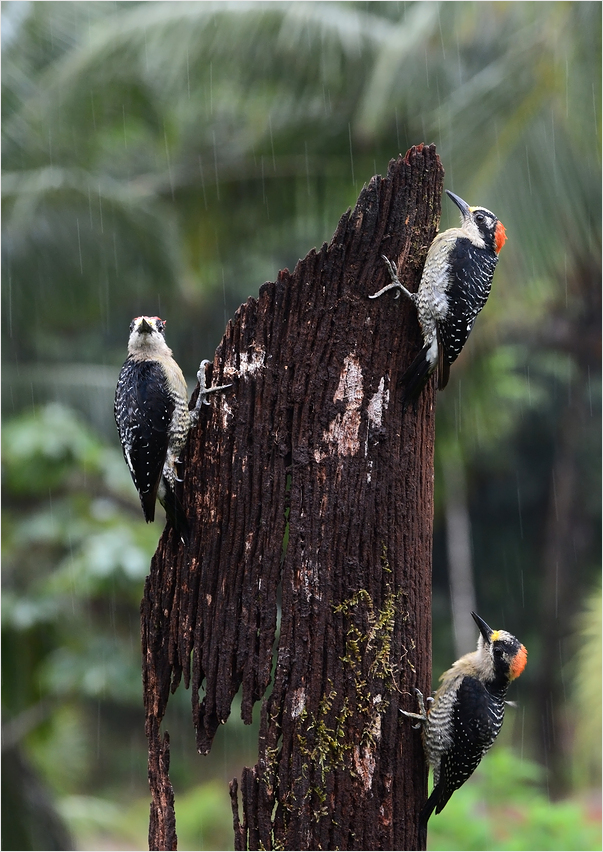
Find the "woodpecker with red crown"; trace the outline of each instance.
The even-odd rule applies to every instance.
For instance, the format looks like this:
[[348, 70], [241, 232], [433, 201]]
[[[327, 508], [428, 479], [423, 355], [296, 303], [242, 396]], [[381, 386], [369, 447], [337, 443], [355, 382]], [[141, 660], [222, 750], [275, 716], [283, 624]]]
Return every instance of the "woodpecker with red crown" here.
[[187, 386], [182, 372], [165, 340], [165, 321], [157, 317], [140, 316], [131, 322], [128, 346], [128, 357], [120, 372], [115, 396], [114, 413], [124, 456], [140, 498], [144, 516], [147, 523], [154, 520], [156, 498], [160, 501], [182, 541], [188, 544], [189, 526], [185, 513], [175, 493], [175, 483], [179, 481], [176, 467], [190, 429], [198, 420], [201, 403], [208, 403], [207, 393], [231, 387], [227, 385], [207, 388], [205, 384], [205, 368], [209, 361], [202, 361], [197, 376], [200, 387], [196, 407], [189, 412]]
[[400, 281], [394, 265], [384, 256], [392, 282], [368, 298], [376, 298], [393, 289], [403, 292], [416, 306], [425, 345], [401, 378], [405, 387], [404, 404], [417, 399], [432, 373], [437, 369], [438, 389], [445, 388], [449, 379], [450, 365], [455, 361], [467, 340], [477, 316], [484, 306], [489, 295], [499, 253], [506, 240], [505, 228], [494, 213], [483, 207], [470, 207], [459, 197], [446, 189], [447, 194], [461, 210], [461, 227], [449, 229], [437, 235], [429, 248], [418, 292], [412, 294]]
[[441, 684], [434, 697], [426, 699], [433, 704], [426, 713], [422, 692], [417, 689], [420, 713], [400, 711], [403, 715], [419, 721], [427, 763], [433, 768], [434, 780], [433, 790], [419, 816], [420, 848], [425, 848], [427, 823], [433, 811], [440, 813], [454, 792], [470, 777], [494, 742], [502, 727], [508, 686], [524, 671], [527, 660], [527, 650], [513, 635], [503, 630], [492, 630], [480, 616], [471, 612], [480, 632], [476, 651], [466, 654], [454, 663], [440, 678]]

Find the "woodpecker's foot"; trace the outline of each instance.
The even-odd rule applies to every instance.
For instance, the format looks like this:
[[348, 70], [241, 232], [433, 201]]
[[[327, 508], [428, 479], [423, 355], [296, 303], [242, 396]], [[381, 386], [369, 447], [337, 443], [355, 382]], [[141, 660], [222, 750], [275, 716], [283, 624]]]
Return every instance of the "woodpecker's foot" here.
[[369, 296], [370, 299], [374, 299], [379, 297], [389, 290], [395, 289], [399, 291], [395, 293], [395, 298], [399, 297], [400, 292], [403, 292], [411, 301], [415, 302], [416, 296], [405, 288], [399, 280], [396, 268], [388, 258], [384, 254], [382, 257], [386, 264], [391, 278], [391, 282], [376, 293]]
[[[420, 728], [427, 720], [427, 715], [423, 695], [419, 689], [415, 687], [415, 693], [417, 696], [419, 707], [419, 713], [414, 713], [402, 710], [399, 712], [407, 717], [419, 720], [419, 724], [412, 727], [416, 729]], [[428, 698], [427, 701], [433, 701], [433, 699]]]
[[201, 404], [209, 405], [209, 400], [207, 399], [207, 395], [213, 392], [227, 389], [233, 385], [229, 384], [218, 386], [206, 387], [205, 369], [206, 365], [212, 363], [207, 359], [205, 359], [201, 362], [197, 377], [200, 387], [199, 393], [196, 404], [195, 409], [197, 412], [199, 409]]

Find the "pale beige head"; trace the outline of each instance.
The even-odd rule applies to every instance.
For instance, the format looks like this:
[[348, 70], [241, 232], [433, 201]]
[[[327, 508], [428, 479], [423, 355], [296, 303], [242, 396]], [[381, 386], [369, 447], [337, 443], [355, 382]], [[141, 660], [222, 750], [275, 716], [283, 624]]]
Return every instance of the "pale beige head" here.
[[476, 653], [481, 664], [489, 669], [497, 676], [511, 681], [518, 677], [523, 671], [527, 662], [527, 649], [519, 642], [515, 636], [504, 630], [492, 630], [484, 620], [473, 611], [472, 616], [480, 631]]
[[132, 320], [130, 327], [130, 334], [128, 344], [128, 352], [130, 356], [148, 357], [155, 354], [172, 354], [165, 340], [165, 321], [158, 317], [141, 316]]
[[488, 248], [498, 254], [506, 240], [506, 230], [494, 213], [484, 207], [471, 207], [461, 198], [449, 190], [445, 190], [447, 194], [458, 207], [461, 213], [461, 229], [475, 245], [484, 248]]

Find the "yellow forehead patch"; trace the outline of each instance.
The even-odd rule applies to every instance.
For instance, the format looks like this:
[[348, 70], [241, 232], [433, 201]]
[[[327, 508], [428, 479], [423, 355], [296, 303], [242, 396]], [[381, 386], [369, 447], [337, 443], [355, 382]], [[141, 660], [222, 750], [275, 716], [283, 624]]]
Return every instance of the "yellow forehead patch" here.
[[499, 639], [500, 639], [500, 631], [498, 630], [494, 630], [496, 631], [493, 631], [490, 637], [490, 642], [493, 642]]

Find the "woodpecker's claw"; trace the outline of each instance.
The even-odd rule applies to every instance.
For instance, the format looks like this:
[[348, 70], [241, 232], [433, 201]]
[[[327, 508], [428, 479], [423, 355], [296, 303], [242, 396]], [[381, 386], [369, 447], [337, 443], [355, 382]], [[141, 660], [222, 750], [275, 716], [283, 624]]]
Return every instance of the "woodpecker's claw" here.
[[401, 286], [398, 278], [397, 271], [396, 267], [392, 263], [385, 255], [381, 255], [386, 264], [388, 268], [393, 284], [397, 286]]
[[196, 410], [203, 404], [209, 405], [209, 400], [207, 399], [207, 395], [214, 392], [226, 389], [232, 386], [232, 384], [228, 384], [220, 386], [214, 386], [207, 388], [206, 386], [205, 369], [206, 365], [212, 363], [207, 359], [205, 359], [201, 362], [197, 377], [200, 387], [199, 394], [196, 405]]
[[417, 729], [421, 727], [423, 723], [425, 723], [427, 717], [423, 715], [406, 711], [400, 709], [399, 712], [403, 715], [409, 718], [419, 720], [418, 724], [413, 726], [413, 728]]
[[405, 288], [399, 280], [396, 268], [388, 258], [384, 254], [382, 257], [386, 264], [391, 278], [391, 282], [376, 293], [368, 296], [371, 300], [379, 297], [389, 290], [395, 289], [399, 292], [396, 292], [394, 298], [399, 298], [400, 292], [402, 292], [415, 303], [416, 296]]
[[213, 386], [208, 388], [204, 388], [200, 389], [200, 395], [203, 399], [203, 404], [209, 405], [209, 400], [205, 398], [210, 393], [226, 389], [232, 387], [232, 383], [219, 386]]
[[427, 721], [427, 715], [424, 702], [423, 695], [419, 689], [415, 688], [415, 693], [417, 697], [419, 706], [419, 713], [414, 713], [402, 710], [399, 712], [408, 717], [419, 720], [419, 724], [413, 726], [413, 729], [421, 728], [423, 724]]

